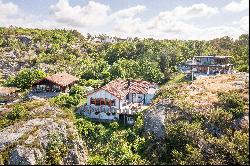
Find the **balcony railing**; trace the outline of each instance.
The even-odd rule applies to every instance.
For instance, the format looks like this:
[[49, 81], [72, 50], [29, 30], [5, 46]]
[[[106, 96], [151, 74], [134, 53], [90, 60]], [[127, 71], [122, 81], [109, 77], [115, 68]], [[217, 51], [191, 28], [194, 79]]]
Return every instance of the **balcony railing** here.
[[103, 106], [105, 105], [97, 106], [92, 104], [90, 105], [86, 105], [81, 107], [80, 110], [81, 113], [88, 112], [88, 113], [95, 112], [102, 112], [109, 113], [126, 114], [134, 114], [135, 112], [135, 110], [130, 109], [129, 105], [125, 105], [127, 106], [123, 107], [120, 109], [114, 106]]

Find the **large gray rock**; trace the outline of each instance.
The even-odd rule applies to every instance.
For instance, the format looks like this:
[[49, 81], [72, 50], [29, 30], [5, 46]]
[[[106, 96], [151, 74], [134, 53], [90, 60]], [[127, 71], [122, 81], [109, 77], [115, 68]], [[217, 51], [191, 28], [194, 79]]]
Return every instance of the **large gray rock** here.
[[22, 43], [27, 45], [32, 43], [32, 38], [29, 36], [22, 35], [17, 37], [18, 38], [21, 43], [22, 41]]
[[21, 123], [10, 126], [6, 128], [2, 131], [0, 133], [1, 136], [0, 141], [0, 151], [4, 149], [7, 145], [13, 144], [15, 142], [24, 135], [24, 134], [29, 132], [34, 128], [38, 126], [42, 126], [43, 125], [48, 124], [53, 121], [52, 120], [51, 118], [43, 119], [35, 118], [37, 119], [34, 119], [30, 120], [23, 124]]
[[[12, 165], [27, 165], [42, 164], [46, 164], [46, 153], [49, 148], [49, 142], [51, 141], [50, 134], [53, 133], [59, 133], [60, 139], [67, 148], [67, 151], [64, 158], [62, 158], [61, 164], [65, 164], [69, 165], [76, 164], [85, 164], [86, 160], [86, 149], [84, 149], [84, 143], [79, 136], [77, 131], [75, 128], [73, 123], [69, 119], [60, 117], [64, 112], [60, 110], [46, 105], [40, 108], [30, 111], [30, 115], [39, 117], [30, 120], [16, 123], [15, 124], [3, 129], [0, 133], [0, 153], [7, 150], [9, 154], [9, 159], [7, 162]], [[8, 150], [8, 146], [14, 147], [12, 149]]]
[[159, 108], [155, 110], [153, 109], [147, 110], [144, 115], [144, 128], [146, 132], [147, 133], [148, 133], [155, 136], [156, 139], [161, 139], [165, 137], [165, 118], [166, 114], [165, 109], [159, 109]]
[[179, 116], [183, 116], [184, 117], [188, 120], [191, 120], [191, 118], [188, 114], [183, 111], [181, 111], [178, 107], [174, 106], [171, 100], [169, 99], [165, 99], [160, 102], [150, 107], [150, 109], [145, 112], [144, 117], [144, 128], [145, 132], [151, 134], [149, 135], [153, 135], [156, 139], [165, 139], [165, 137], [167, 133], [166, 128], [166, 124], [171, 123], [176, 123], [176, 118], [177, 120]]
[[19, 144], [17, 147], [12, 150], [11, 149], [10, 156], [8, 164], [13, 165], [34, 165], [38, 163], [36, 162], [42, 158], [42, 154], [39, 149], [35, 148], [28, 148], [23, 146], [19, 146]]

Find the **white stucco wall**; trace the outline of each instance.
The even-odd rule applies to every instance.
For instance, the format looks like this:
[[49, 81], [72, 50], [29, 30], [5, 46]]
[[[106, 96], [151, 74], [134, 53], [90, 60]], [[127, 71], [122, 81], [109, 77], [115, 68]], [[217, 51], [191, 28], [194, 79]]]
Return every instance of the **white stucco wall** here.
[[[144, 102], [144, 94], [136, 94], [133, 99], [133, 102], [136, 103], [140, 102]], [[132, 93], [129, 93], [129, 102], [132, 102]]]
[[144, 102], [144, 94], [136, 94], [136, 102], [140, 103], [138, 102]]
[[[129, 93], [129, 102], [137, 103], [138, 102], [142, 100], [143, 98], [143, 94], [135, 94], [133, 100], [132, 97], [133, 97], [132, 93]], [[142, 99], [139, 98], [140, 96], [141, 98]]]
[[145, 104], [150, 104], [152, 101], [152, 99], [155, 95], [158, 89], [159, 88], [155, 88], [151, 87], [153, 88], [149, 88], [147, 92], [147, 94], [145, 94]]
[[145, 104], [150, 104], [152, 101], [153, 96], [154, 98], [154, 94], [145, 94]]
[[127, 101], [132, 102], [132, 93], [129, 93], [129, 100]]
[[124, 103], [126, 102], [126, 97], [124, 97], [124, 98], [120, 100], [120, 108], [122, 108]]

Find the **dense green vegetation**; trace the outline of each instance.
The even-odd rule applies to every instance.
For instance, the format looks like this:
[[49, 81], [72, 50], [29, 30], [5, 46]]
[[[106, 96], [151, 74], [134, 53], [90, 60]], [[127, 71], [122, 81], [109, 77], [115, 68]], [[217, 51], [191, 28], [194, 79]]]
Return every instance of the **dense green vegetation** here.
[[137, 115], [135, 125], [133, 126], [124, 126], [116, 122], [109, 123], [105, 124], [101, 124], [96, 122], [92, 122], [89, 118], [80, 117], [76, 119], [76, 125], [79, 131], [83, 136], [90, 154], [87, 163], [92, 165], [99, 164], [120, 164], [124, 165], [133, 164], [146, 164], [150, 163], [145, 159], [144, 151], [147, 146], [147, 140], [142, 134], [143, 126], [143, 122], [142, 115]]
[[33, 117], [31, 116], [30, 115], [29, 111], [40, 106], [44, 105], [44, 103], [40, 101], [24, 101], [21, 103], [14, 104], [9, 106], [10, 107], [10, 111], [6, 112], [3, 111], [3, 112], [0, 117], [0, 130], [19, 121], [27, 120]]
[[17, 75], [15, 76], [10, 77], [6, 80], [5, 85], [8, 86], [12, 86], [20, 88], [23, 90], [30, 88], [32, 84], [36, 81], [37, 81], [42, 78], [46, 77], [46, 73], [44, 71], [36, 69], [24, 69], [17, 73]]
[[[201, 165], [208, 164], [249, 164], [249, 133], [247, 128], [236, 126], [236, 125], [243, 116], [246, 116], [246, 110], [249, 104], [249, 103], [243, 100], [239, 91], [231, 91], [229, 92], [222, 92], [218, 93], [219, 100], [216, 108], [207, 110], [204, 112], [194, 111], [198, 109], [190, 105], [182, 108], [176, 107], [184, 114], [178, 114], [178, 116], [168, 115], [166, 122], [166, 134], [165, 141], [161, 142], [163, 149], [159, 151], [152, 148], [150, 153], [146, 155], [158, 164], [178, 164], [190, 165], [197, 164]], [[164, 89], [158, 94], [158, 99], [168, 97], [177, 98], [181, 101], [180, 96], [176, 95], [178, 90], [174, 89], [173, 86], [178, 87], [178, 85], [171, 85], [172, 88]], [[249, 125], [242, 122], [241, 125]], [[155, 157], [151, 157], [153, 153]]]
[[46, 164], [55, 165], [56, 165], [60, 164], [61, 160], [66, 156], [67, 152], [67, 147], [63, 141], [62, 140], [62, 136], [57, 132], [53, 132], [55, 133], [50, 133], [48, 137], [49, 137], [48, 148], [46, 152], [46, 156], [45, 158]]
[[[155, 99], [155, 103], [165, 98], [181, 98], [186, 96], [178, 96], [178, 83], [184, 82], [190, 79], [178, 73], [177, 66], [194, 56], [204, 54], [229, 55], [233, 57], [232, 61], [238, 71], [249, 72], [248, 62], [249, 46], [249, 34], [243, 34], [236, 40], [226, 37], [205, 41], [187, 40], [189, 41], [143, 39], [121, 40], [116, 43], [93, 43], [76, 31], [27, 29], [19, 28], [0, 28], [0, 57], [5, 61], [12, 61], [29, 64], [30, 69], [22, 69], [13, 76], [9, 76], [2, 84], [9, 86], [15, 86], [25, 90], [30, 88], [31, 84], [49, 74], [65, 71], [80, 78], [79, 84], [71, 89], [69, 94], [60, 95], [49, 100], [51, 105], [62, 108], [76, 125], [86, 144], [89, 154], [87, 164], [249, 164], [249, 131], [232, 129], [232, 125], [239, 119], [243, 117], [248, 103], [242, 100], [239, 92], [218, 93], [219, 100], [216, 107], [211, 110], [205, 116], [194, 109], [191, 103], [184, 103], [179, 109], [186, 112], [190, 117], [179, 116], [170, 118], [166, 123], [166, 138], [161, 142], [157, 142], [150, 136], [143, 133], [143, 114], [137, 114], [135, 126], [124, 126], [116, 122], [106, 124], [94, 122], [84, 117], [73, 116], [73, 112], [77, 106], [84, 98], [85, 90], [84, 86], [91, 86], [97, 88], [116, 78], [126, 79], [131, 78], [142, 79], [163, 84], [167, 82], [171, 86], [160, 90]], [[9, 125], [21, 119], [30, 118], [28, 113], [30, 109], [40, 105], [36, 103], [26, 102], [12, 108], [10, 112], [0, 117], [0, 129]], [[46, 160], [48, 164], [58, 164], [65, 154], [67, 148], [61, 140], [59, 135], [55, 133], [50, 136], [49, 148]], [[31, 42], [26, 44], [18, 39], [19, 35], [26, 35], [31, 38]], [[5, 58], [5, 52], [15, 51], [18, 56], [13, 59]]]
[[[119, 40], [115, 43], [97, 43], [87, 40], [94, 37], [89, 35], [87, 38], [83, 36], [75, 30], [46, 30], [34, 29], [12, 28], [0, 28], [0, 55], [13, 50], [18, 55], [15, 61], [27, 63], [32, 68], [40, 69], [48, 74], [64, 71], [77, 76], [81, 79], [79, 84], [88, 86], [91, 85], [96, 88], [116, 78], [141, 78], [145, 80], [161, 83], [168, 81], [177, 71], [177, 67], [185, 61], [197, 55], [206, 55], [210, 54], [223, 55], [231, 55], [236, 70], [248, 72], [249, 34], [242, 34], [236, 41], [228, 37], [218, 38], [213, 40], [207, 41], [189, 40], [185, 41], [179, 40], [166, 40], [140, 39], [136, 38], [128, 40]], [[28, 88], [33, 79], [39, 79], [31, 77], [34, 72], [28, 73], [30, 71], [24, 70], [17, 79], [10, 77], [7, 81], [6, 85], [16, 85], [23, 89]], [[19, 37], [23, 35], [30, 38], [30, 43], [24, 43]], [[43, 73], [37, 73], [40, 77], [44, 76]], [[24, 76], [28, 82], [22, 82]], [[104, 36], [101, 35], [96, 37], [102, 38]], [[25, 76], [26, 72], [30, 77]]]
[[[146, 164], [150, 163], [145, 159], [144, 151], [147, 146], [148, 141], [147, 137], [143, 135], [143, 113], [137, 114], [136, 117], [136, 123], [132, 126], [125, 126], [117, 122], [107, 123], [92, 122], [89, 118], [76, 115], [75, 117], [72, 110], [76, 109], [77, 104], [77, 97], [82, 91], [79, 86], [75, 86], [69, 95], [61, 95], [50, 99], [50, 103], [55, 106], [59, 107], [72, 116], [72, 121], [74, 121], [76, 126], [86, 145], [89, 153], [87, 164], [93, 165], [100, 164]], [[52, 163], [56, 164], [61, 159], [63, 154], [58, 147], [54, 145], [58, 143], [61, 147], [60, 140], [52, 144], [52, 149], [47, 152], [50, 153], [56, 153], [52, 155], [48, 154], [49, 158], [47, 159], [48, 163]], [[63, 147], [64, 150], [67, 147]], [[57, 135], [57, 140], [59, 139]]]

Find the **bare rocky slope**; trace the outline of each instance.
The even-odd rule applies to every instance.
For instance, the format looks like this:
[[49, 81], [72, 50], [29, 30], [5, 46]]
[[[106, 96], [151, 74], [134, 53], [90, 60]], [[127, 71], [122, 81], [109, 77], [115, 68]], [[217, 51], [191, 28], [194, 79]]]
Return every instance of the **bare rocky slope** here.
[[[47, 103], [39, 107], [30, 109], [28, 117], [22, 120], [18, 120], [11, 125], [4, 128], [0, 130], [0, 163], [3, 164], [17, 165], [52, 164], [65, 164], [69, 165], [74, 164], [85, 164], [86, 160], [86, 150], [84, 147], [84, 143], [79, 136], [77, 131], [71, 119], [69, 114], [64, 111], [51, 106]], [[28, 103], [31, 105], [35, 105], [37, 103]]]

